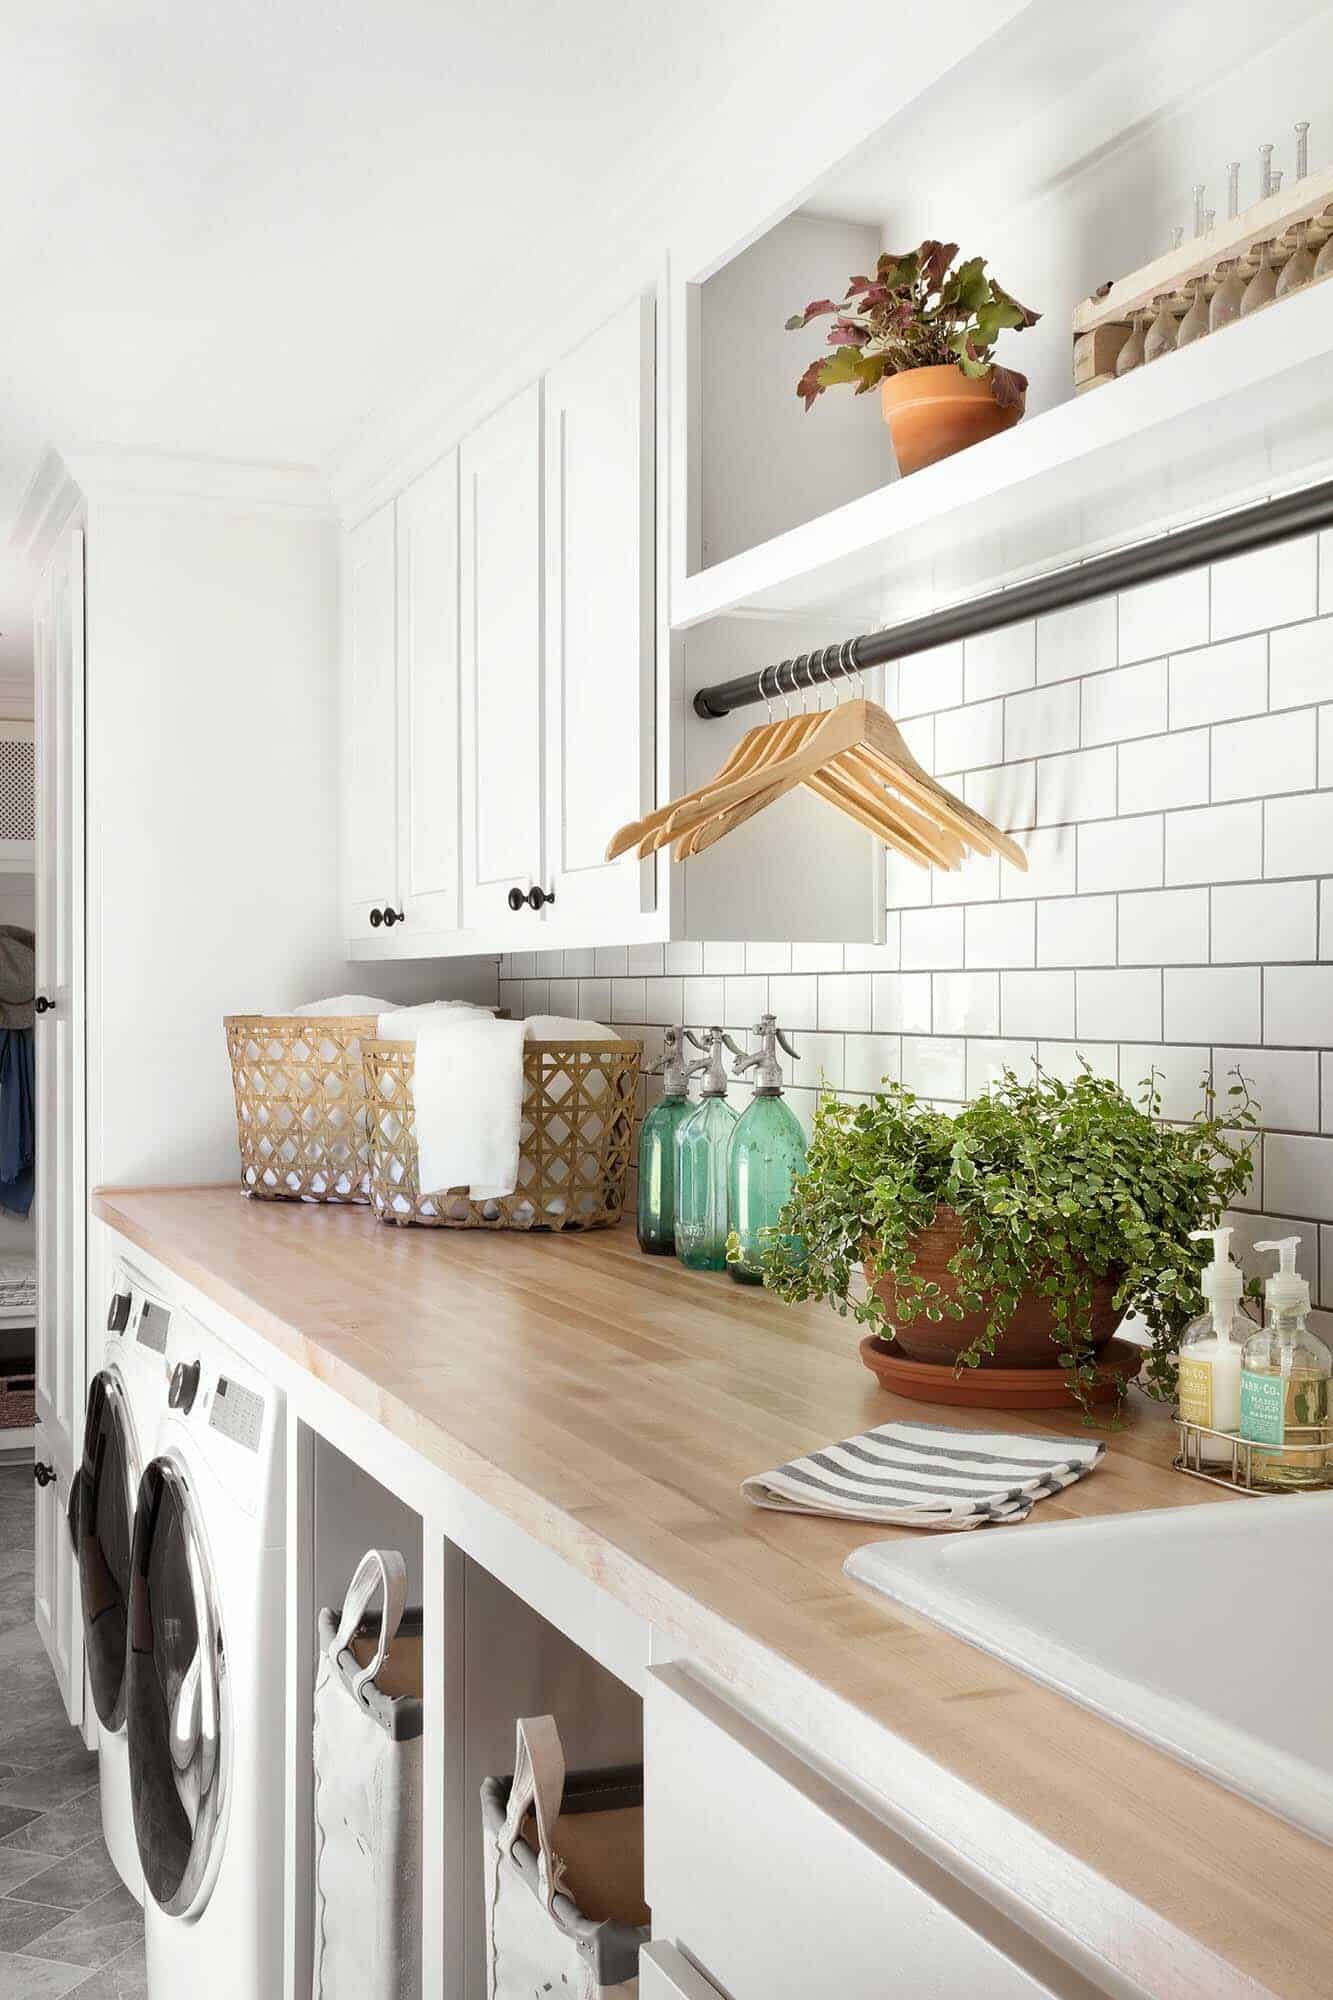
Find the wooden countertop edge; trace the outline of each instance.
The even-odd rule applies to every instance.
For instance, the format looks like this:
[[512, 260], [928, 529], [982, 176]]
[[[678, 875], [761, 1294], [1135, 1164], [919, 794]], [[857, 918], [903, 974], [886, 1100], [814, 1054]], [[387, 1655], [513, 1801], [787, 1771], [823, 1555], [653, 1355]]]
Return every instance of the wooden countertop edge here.
[[[983, 1774], [943, 1761], [918, 1720], [897, 1704], [892, 1717], [821, 1680], [811, 1668], [728, 1617], [411, 1405], [192, 1248], [197, 1233], [146, 1222], [130, 1205], [138, 1198], [216, 1197], [214, 1186], [96, 1190], [93, 1213], [415, 1451], [681, 1646], [683, 1657], [723, 1682], [802, 1751], [826, 1758], [832, 1775], [882, 1812], [886, 1800], [913, 1825], [926, 1849], [969, 1876], [984, 1895], [987, 1879], [1046, 1922], [1049, 1942], [1083, 1949], [1148, 1992], [1175, 2000], [1258, 2000], [1265, 1995], [1318, 1997], [1327, 1991], [1322, 1963], [1310, 1964], [1308, 1930], [1274, 1903], [1272, 1892], [1286, 1873], [1273, 1854], [1295, 1844], [1327, 1897], [1333, 1877], [1330, 1851], [1118, 1728], [850, 1580], [845, 1586], [892, 1627], [919, 1631], [933, 1658], [957, 1655], [989, 1684], [977, 1694], [1002, 1694], [1009, 1723], [1016, 1705], [1037, 1742], [1061, 1744], [1100, 1781], [1134, 1778], [1152, 1812], [1167, 1791], [1171, 1820], [1184, 1820], [1215, 1880], [1218, 1851], [1234, 1843], [1235, 1892], [1265, 1914], [1264, 1933], [1243, 1924], [1231, 1960], [1198, 1930], [1187, 1909], [1171, 1914], [1178, 1874], [1135, 1883], [1136, 1868], [1117, 1870], [1119, 1881], [1079, 1848], [1083, 1824], [1045, 1825]], [[875, 1699], [886, 1707], [893, 1689], [879, 1687]]]

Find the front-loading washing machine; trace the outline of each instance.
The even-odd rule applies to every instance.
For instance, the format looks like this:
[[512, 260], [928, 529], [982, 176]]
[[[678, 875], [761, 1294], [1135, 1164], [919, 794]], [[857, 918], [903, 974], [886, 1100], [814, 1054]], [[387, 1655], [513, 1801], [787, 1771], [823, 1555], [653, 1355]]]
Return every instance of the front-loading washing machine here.
[[168, 1402], [141, 1479], [131, 1555], [127, 1711], [136, 1844], [144, 1876], [148, 1984], [153, 2000], [266, 2000], [281, 1993], [284, 1898], [284, 1408], [281, 1394], [190, 1313], [178, 1311], [172, 1319]]
[[114, 1268], [102, 1364], [90, 1383], [86, 1404], [82, 1458], [71, 1487], [68, 1519], [78, 1567], [84, 1632], [86, 1677], [96, 1717], [102, 1826], [107, 1848], [122, 1881], [142, 1901], [144, 1889], [134, 1833], [126, 1726], [126, 1644], [133, 1518], [146, 1445], [154, 1436], [166, 1404], [169, 1306], [123, 1261]]

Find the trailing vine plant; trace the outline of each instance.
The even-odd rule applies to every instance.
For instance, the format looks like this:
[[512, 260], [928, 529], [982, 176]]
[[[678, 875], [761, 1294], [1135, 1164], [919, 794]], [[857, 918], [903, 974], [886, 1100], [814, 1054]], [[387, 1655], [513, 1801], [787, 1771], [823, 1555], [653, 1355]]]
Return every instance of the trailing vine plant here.
[[[995, 1089], [948, 1117], [899, 1084], [888, 1085], [867, 1102], [850, 1103], [825, 1094], [818, 1107], [806, 1165], [763, 1253], [766, 1285], [787, 1302], [822, 1299], [890, 1341], [895, 1329], [874, 1284], [887, 1277], [896, 1291], [895, 1320], [904, 1324], [985, 1311], [985, 1327], [957, 1362], [972, 1367], [993, 1352], [1025, 1292], [1049, 1300], [1057, 1355], [1084, 1407], [1097, 1374], [1090, 1339], [1096, 1281], [1114, 1278], [1116, 1309], [1141, 1316], [1151, 1339], [1142, 1381], [1159, 1399], [1173, 1396], [1179, 1335], [1204, 1308], [1192, 1230], [1214, 1226], [1250, 1180], [1249, 1135], [1258, 1125], [1258, 1108], [1239, 1072], [1221, 1107], [1207, 1078], [1202, 1111], [1188, 1124], [1163, 1122], [1159, 1072], [1145, 1079], [1141, 1104], [1087, 1067], [1070, 1083], [1039, 1070], [1026, 1083], [1007, 1069]], [[964, 1242], [947, 1266], [957, 1285], [956, 1300], [915, 1271], [914, 1238], [931, 1224], [939, 1206], [953, 1208], [962, 1223]], [[864, 1265], [868, 1282], [863, 1297], [855, 1281]]]

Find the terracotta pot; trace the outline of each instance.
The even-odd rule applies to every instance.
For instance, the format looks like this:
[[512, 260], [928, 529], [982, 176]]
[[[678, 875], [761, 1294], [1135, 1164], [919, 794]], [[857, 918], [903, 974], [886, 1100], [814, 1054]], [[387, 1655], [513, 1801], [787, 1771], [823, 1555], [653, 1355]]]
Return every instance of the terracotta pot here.
[[[984, 1330], [986, 1313], [969, 1311], [960, 1319], [949, 1317], [935, 1323], [920, 1315], [909, 1324], [896, 1327], [896, 1289], [890, 1276], [877, 1281], [874, 1288], [896, 1330], [892, 1348], [912, 1360], [935, 1363], [953, 1363]], [[984, 1357], [978, 1366], [1009, 1369], [1058, 1367], [1050, 1302], [1042, 1295], [1024, 1294], [993, 1356]], [[917, 1275], [935, 1281], [947, 1297], [956, 1297], [957, 1281], [946, 1267], [964, 1240], [964, 1229], [955, 1211], [941, 1204], [932, 1225], [910, 1243]], [[1120, 1276], [1115, 1271], [1094, 1284], [1091, 1344], [1098, 1353], [1113, 1337], [1123, 1315], [1111, 1304]]]
[[908, 475], [1015, 425], [1023, 413], [1022, 404], [1003, 409], [994, 399], [988, 377], [969, 379], [956, 365], [922, 367], [883, 378], [881, 386], [882, 415], [890, 431], [900, 475]]

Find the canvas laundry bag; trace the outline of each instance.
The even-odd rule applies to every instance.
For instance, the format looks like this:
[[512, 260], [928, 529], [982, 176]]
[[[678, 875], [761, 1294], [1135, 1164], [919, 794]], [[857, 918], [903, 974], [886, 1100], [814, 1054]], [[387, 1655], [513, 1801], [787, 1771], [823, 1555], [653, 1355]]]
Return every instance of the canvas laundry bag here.
[[[314, 1700], [315, 1868], [314, 2000], [419, 2000], [421, 1940], [421, 1800], [422, 1658], [420, 1613], [406, 1613], [406, 1567], [402, 1556], [395, 1551], [369, 1550], [350, 1582], [340, 1617], [325, 1608], [319, 1615], [320, 1648]], [[383, 1600], [378, 1624], [366, 1616], [377, 1596]]]
[[489, 2000], [535, 2000], [552, 1993], [560, 2000], [637, 2000], [639, 1947], [649, 1936], [649, 1913], [643, 1902], [643, 1767], [567, 1775], [555, 1719], [547, 1716], [517, 1721], [514, 1778], [487, 1778], [481, 1792], [485, 1866]]

